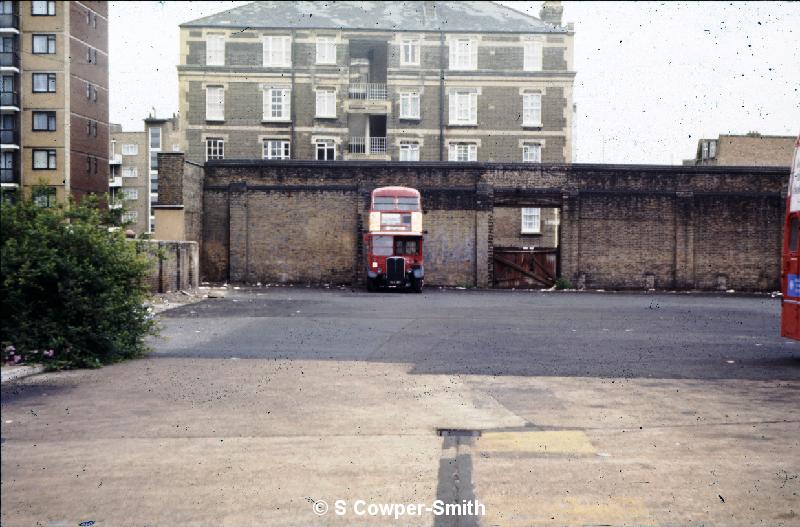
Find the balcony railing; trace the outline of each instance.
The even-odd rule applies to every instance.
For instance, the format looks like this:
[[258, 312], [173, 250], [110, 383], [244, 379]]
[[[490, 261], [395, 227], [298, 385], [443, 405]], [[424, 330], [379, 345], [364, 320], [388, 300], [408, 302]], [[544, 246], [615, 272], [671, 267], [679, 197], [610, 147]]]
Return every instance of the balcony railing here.
[[109, 159], [109, 164], [112, 165], [121, 165], [122, 161], [122, 155], [120, 154], [113, 154]]
[[366, 83], [355, 83], [348, 86], [348, 96], [350, 99], [361, 100], [387, 100], [387, 91], [386, 84]]
[[4, 91], [0, 93], [0, 106], [8, 107], [11, 106], [19, 108], [19, 96], [17, 92], [13, 91]]
[[351, 137], [349, 140], [349, 152], [355, 154], [386, 154], [386, 137], [370, 137], [368, 143], [364, 137]]
[[19, 145], [19, 130], [0, 130], [0, 144], [7, 145]]
[[15, 168], [0, 168], [0, 182], [5, 183], [19, 183], [19, 171]]
[[117, 188], [122, 186], [122, 177], [120, 176], [114, 176], [116, 177], [111, 177], [109, 180], [109, 187], [112, 188]]
[[19, 67], [19, 53], [15, 51], [2, 51], [0, 54], [0, 67]]
[[16, 14], [10, 13], [12, 14], [0, 14], [0, 29], [6, 29], [10, 28], [17, 29], [19, 28], [19, 16]]

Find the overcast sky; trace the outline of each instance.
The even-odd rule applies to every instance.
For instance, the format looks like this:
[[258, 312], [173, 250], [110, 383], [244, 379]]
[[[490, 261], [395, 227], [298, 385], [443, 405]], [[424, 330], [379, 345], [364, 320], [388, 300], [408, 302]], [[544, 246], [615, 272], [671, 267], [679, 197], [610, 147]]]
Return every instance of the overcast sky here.
[[[768, 134], [797, 135], [800, 131], [800, 3], [785, 2], [691, 3], [596, 3], [564, 2], [564, 22], [575, 22], [575, 102], [577, 106], [576, 162], [680, 164], [682, 159], [693, 157], [697, 138], [752, 131]], [[143, 130], [142, 119], [155, 110], [160, 117], [170, 115], [178, 110], [177, 71], [179, 43], [178, 24], [247, 3], [243, 2], [110, 2], [110, 53], [111, 121], [121, 123], [126, 130]], [[501, 2], [537, 17], [542, 2]]]

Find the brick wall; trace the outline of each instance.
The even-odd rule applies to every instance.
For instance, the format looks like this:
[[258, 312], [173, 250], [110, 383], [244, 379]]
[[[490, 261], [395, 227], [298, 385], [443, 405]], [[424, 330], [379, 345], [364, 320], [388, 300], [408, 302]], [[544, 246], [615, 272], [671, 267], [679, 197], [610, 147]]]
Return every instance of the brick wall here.
[[129, 243], [136, 243], [138, 252], [146, 254], [151, 262], [151, 268], [148, 281], [152, 293], [162, 293], [195, 288], [199, 286], [199, 243], [192, 241], [172, 241], [136, 240]]
[[[420, 189], [424, 212], [426, 280], [433, 285], [490, 285], [493, 248], [497, 247], [554, 246], [558, 237], [561, 276], [581, 287], [616, 289], [698, 289], [775, 290], [778, 286], [783, 208], [788, 169], [748, 167], [680, 167], [591, 165], [550, 165], [443, 163], [398, 164], [367, 162], [303, 162], [223, 161], [205, 165], [203, 193], [194, 192], [191, 206], [202, 215], [201, 248], [203, 276], [211, 281], [332, 283], [347, 283], [361, 279], [360, 242], [370, 191], [376, 187], [401, 184]], [[520, 233], [520, 207], [543, 207], [543, 227], [559, 208], [559, 234], [551, 231], [534, 243]], [[200, 167], [193, 168], [195, 185]]]

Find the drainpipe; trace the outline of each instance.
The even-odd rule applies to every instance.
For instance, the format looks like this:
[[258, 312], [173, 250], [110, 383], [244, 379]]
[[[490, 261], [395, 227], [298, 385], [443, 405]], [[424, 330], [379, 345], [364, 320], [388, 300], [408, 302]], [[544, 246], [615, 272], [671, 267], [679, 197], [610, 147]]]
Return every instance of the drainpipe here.
[[296, 98], [295, 91], [295, 79], [296, 59], [297, 61], [295, 40], [296, 34], [295, 30], [291, 30], [291, 81], [290, 104], [290, 146], [290, 159], [296, 159], [296, 152], [297, 150], [295, 128], [295, 118], [296, 114], [295, 105]]
[[445, 99], [444, 88], [444, 33], [440, 31], [440, 51], [439, 49], [440, 57], [440, 82], [439, 105], [439, 161], [444, 161], [444, 103]]

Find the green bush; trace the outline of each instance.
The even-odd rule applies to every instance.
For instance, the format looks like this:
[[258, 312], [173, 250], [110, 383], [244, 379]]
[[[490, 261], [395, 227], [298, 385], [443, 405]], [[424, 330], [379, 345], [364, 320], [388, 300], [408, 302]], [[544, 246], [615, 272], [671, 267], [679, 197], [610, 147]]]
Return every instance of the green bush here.
[[572, 289], [572, 285], [571, 283], [568, 279], [561, 277], [560, 277], [556, 280], [555, 285], [556, 290]]
[[110, 230], [107, 223], [114, 220], [99, 208], [97, 198], [84, 198], [80, 204], [71, 203], [69, 207], [40, 208], [26, 199], [14, 204], [2, 203], [1, 224], [2, 234], [0, 302], [4, 318], [0, 333], [5, 359], [14, 362], [40, 362], [51, 368], [94, 367], [141, 355], [146, 351], [145, 336], [157, 333], [155, 323], [144, 304], [148, 297], [146, 282], [150, 264], [145, 257], [137, 254], [135, 244], [127, 242], [121, 229]]

